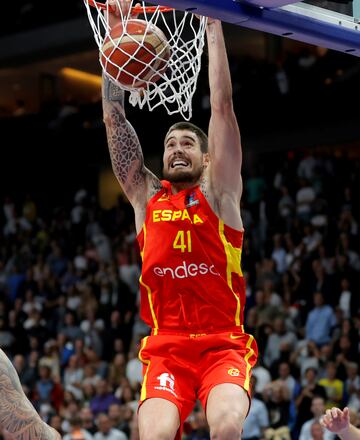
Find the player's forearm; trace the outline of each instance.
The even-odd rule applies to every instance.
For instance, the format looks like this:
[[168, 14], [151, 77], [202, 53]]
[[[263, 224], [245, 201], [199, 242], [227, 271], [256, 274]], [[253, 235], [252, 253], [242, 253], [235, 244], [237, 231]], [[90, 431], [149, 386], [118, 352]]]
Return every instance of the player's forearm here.
[[107, 134], [108, 146], [114, 173], [123, 189], [130, 199], [133, 193], [140, 185], [144, 185], [145, 173], [144, 161], [140, 143], [136, 133], [132, 126], [126, 119], [124, 107], [124, 91], [119, 87], [112, 83], [105, 75], [103, 78], [103, 104], [104, 120]]
[[347, 429], [337, 433], [338, 437], [342, 440], [360, 440], [360, 430], [355, 427], [352, 425], [350, 425]]
[[212, 108], [215, 106], [220, 106], [220, 108], [230, 104], [232, 105], [232, 87], [231, 78], [225, 43], [222, 28], [222, 23], [218, 20], [211, 20], [207, 27], [207, 38], [209, 62], [209, 76], [210, 96]]
[[125, 93], [123, 89], [116, 85], [103, 73], [102, 84], [102, 96], [103, 106], [104, 120], [107, 114], [111, 113], [114, 109], [120, 113], [125, 117], [125, 110], [124, 103]]
[[23, 391], [16, 371], [12, 364], [2, 350], [0, 350], [0, 427], [9, 433], [9, 437], [15, 440], [60, 440], [61, 436], [52, 428], [43, 422], [25, 395]]

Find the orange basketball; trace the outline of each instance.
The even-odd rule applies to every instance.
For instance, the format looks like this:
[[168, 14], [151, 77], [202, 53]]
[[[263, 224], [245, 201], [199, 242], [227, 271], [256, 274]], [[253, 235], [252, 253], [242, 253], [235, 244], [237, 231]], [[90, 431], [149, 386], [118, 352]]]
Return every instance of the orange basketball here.
[[120, 23], [115, 26], [104, 40], [101, 57], [101, 63], [106, 72], [115, 79], [122, 85], [135, 88], [140, 88], [146, 86], [145, 81], [149, 81], [156, 82], [160, 77], [159, 73], [163, 73], [166, 69], [168, 61], [170, 57], [170, 48], [167, 40], [163, 32], [157, 27], [143, 20], [135, 19], [127, 21], [124, 29], [124, 24]]

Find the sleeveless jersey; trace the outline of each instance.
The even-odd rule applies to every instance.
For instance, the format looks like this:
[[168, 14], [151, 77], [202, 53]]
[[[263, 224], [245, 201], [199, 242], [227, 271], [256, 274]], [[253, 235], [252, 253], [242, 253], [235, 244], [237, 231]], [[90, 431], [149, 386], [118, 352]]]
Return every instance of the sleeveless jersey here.
[[155, 335], [159, 329], [200, 334], [220, 331], [226, 329], [242, 329], [245, 300], [245, 284], [241, 269], [241, 256], [243, 233], [226, 225], [215, 214], [198, 186], [183, 190], [173, 196], [171, 189], [171, 183], [162, 180], [163, 188], [148, 202], [144, 226], [138, 236], [142, 260], [142, 274], [140, 278], [141, 300], [141, 317], [152, 328]]

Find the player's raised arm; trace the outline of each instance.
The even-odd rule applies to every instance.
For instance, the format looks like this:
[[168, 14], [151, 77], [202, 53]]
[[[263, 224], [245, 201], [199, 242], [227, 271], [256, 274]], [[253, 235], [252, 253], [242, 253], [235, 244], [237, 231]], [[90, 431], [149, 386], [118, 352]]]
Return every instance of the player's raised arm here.
[[12, 364], [3, 351], [0, 348], [0, 427], [4, 432], [7, 438], [13, 440], [60, 440], [61, 437], [59, 433], [42, 421], [40, 417], [24, 393], [16, 371]]
[[233, 208], [237, 210], [239, 219], [233, 227], [242, 227], [239, 210], [239, 206], [242, 190], [241, 169], [242, 157], [240, 133], [236, 117], [233, 108], [231, 78], [221, 22], [210, 18], [207, 27], [207, 34], [209, 65], [209, 76], [211, 111], [211, 117], [209, 125], [209, 143], [210, 165], [209, 169], [212, 188], [218, 199], [234, 204]]
[[[132, 125], [127, 121], [124, 106], [124, 98], [125, 92], [111, 81], [106, 75], [103, 75], [102, 91], [103, 103], [103, 116], [106, 129], [108, 145], [113, 169], [114, 173], [124, 192], [133, 206], [135, 211], [136, 223], [137, 230], [139, 231], [144, 220], [145, 210], [147, 201], [160, 189], [160, 182], [158, 178], [145, 167], [143, 155], [138, 137]], [[117, 23], [119, 14], [115, 12], [109, 14], [108, 18], [110, 27]], [[123, 7], [127, 7], [129, 2], [122, 2]]]

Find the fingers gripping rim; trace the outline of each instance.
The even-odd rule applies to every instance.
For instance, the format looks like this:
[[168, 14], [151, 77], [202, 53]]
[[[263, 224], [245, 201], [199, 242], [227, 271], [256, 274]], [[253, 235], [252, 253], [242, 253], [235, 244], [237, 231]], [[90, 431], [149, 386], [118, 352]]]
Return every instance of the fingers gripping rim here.
[[[154, 13], [158, 11], [163, 12], [169, 12], [173, 10], [173, 8], [161, 6], [135, 6], [131, 8], [131, 15], [134, 14], [141, 14], [145, 12], [149, 14]], [[87, 0], [90, 6], [105, 10], [107, 9], [107, 7], [106, 3], [97, 2], [94, 0]], [[110, 5], [109, 7], [111, 9], [112, 9]]]

